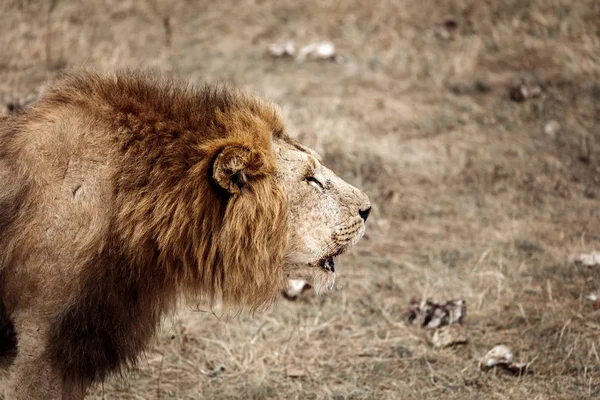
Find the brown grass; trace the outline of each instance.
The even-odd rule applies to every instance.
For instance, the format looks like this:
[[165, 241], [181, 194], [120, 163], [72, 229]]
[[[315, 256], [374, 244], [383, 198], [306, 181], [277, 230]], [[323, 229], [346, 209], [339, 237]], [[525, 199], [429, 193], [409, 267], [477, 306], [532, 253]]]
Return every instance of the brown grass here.
[[[145, 399], [438, 399], [585, 399], [600, 396], [600, 316], [584, 296], [600, 288], [600, 271], [568, 264], [567, 255], [600, 248], [600, 158], [600, 3], [593, 0], [467, 1], [267, 1], [171, 2], [160, 0], [103, 1], [87, 5], [65, 0], [50, 2], [6, 1], [0, 3], [0, 99], [17, 102], [37, 90], [58, 71], [85, 63], [99, 68], [150, 67], [171, 70], [195, 81], [225, 80], [254, 89], [282, 104], [291, 132], [324, 154], [327, 162], [345, 178], [367, 190], [375, 204], [366, 239], [350, 255], [340, 259], [339, 289], [323, 297], [308, 296], [296, 303], [280, 302], [271, 313], [226, 321], [186, 308], [169, 321], [138, 369], [123, 377], [114, 377], [93, 392], [90, 398]], [[465, 325], [470, 341], [466, 346], [443, 350], [432, 349], [425, 331], [404, 323], [404, 313], [411, 298], [466, 298], [469, 307]], [[300, 65], [291, 60], [271, 58], [264, 52], [269, 43], [290, 38], [302, 45], [316, 39], [333, 40], [344, 62], [308, 62]], [[520, 360], [531, 361], [534, 374], [518, 377], [499, 371], [480, 371], [476, 362], [489, 349], [500, 342], [511, 346]], [[535, 78], [543, 88], [542, 96], [520, 103], [509, 101], [508, 87], [524, 73]], [[450, 18], [458, 24], [447, 41], [432, 33], [432, 29]], [[562, 127], [554, 136], [543, 133], [546, 122], [556, 119]]]

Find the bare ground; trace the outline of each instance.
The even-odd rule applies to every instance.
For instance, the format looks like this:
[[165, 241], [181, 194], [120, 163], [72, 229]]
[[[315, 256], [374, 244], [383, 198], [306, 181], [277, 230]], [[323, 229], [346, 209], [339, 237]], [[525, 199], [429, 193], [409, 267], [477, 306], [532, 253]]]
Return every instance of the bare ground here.
[[[321, 297], [309, 295], [294, 303], [280, 301], [271, 312], [224, 321], [209, 313], [184, 308], [166, 323], [155, 344], [132, 373], [110, 379], [92, 392], [90, 398], [127, 399], [583, 399], [600, 397], [600, 314], [585, 296], [600, 289], [600, 270], [568, 263], [569, 254], [600, 250], [600, 50], [600, 3], [594, 0], [420, 1], [399, 0], [363, 1], [181, 1], [104, 0], [99, 2], [4, 0], [0, 2], [0, 98], [9, 109], [24, 102], [63, 69], [86, 65], [107, 70], [124, 67], [150, 67], [173, 71], [196, 82], [226, 80], [276, 100], [282, 106], [293, 134], [325, 155], [326, 162], [342, 176], [367, 191], [375, 204], [366, 239], [339, 262], [341, 273], [336, 291]], [[406, 324], [404, 315], [411, 299], [465, 298], [469, 307], [465, 324], [469, 344], [441, 350], [431, 347], [428, 331]], [[287, 39], [295, 40], [298, 46], [316, 40], [333, 40], [340, 56], [338, 62], [304, 62], [268, 56], [267, 45]], [[531, 362], [532, 373], [516, 377], [501, 370], [480, 371], [478, 361], [494, 344], [509, 344], [520, 360]], [[521, 102], [510, 101], [509, 88], [523, 76], [540, 85], [541, 95]], [[561, 129], [547, 132], [543, 129], [553, 119]]]

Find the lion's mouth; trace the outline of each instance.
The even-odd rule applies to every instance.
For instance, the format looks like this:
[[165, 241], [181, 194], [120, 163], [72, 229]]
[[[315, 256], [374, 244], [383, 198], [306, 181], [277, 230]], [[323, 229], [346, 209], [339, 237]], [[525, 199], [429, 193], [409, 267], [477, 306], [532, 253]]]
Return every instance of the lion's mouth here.
[[335, 264], [333, 256], [332, 256], [321, 259], [318, 264], [321, 268], [330, 273], [335, 273]]
[[339, 248], [320, 259], [316, 264], [320, 267], [326, 272], [334, 274], [335, 272], [335, 263], [334, 258], [335, 258], [341, 255], [345, 252], [346, 248], [341, 247]]

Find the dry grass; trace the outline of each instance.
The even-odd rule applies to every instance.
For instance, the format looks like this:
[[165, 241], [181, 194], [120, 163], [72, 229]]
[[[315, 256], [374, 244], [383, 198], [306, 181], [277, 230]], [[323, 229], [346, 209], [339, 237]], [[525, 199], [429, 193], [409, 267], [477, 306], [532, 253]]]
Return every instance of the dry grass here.
[[[600, 396], [600, 315], [584, 297], [600, 287], [600, 271], [568, 264], [568, 254], [600, 248], [600, 161], [600, 3], [594, 0], [424, 1], [259, 1], [179, 2], [134, 0], [93, 2], [0, 1], [0, 100], [17, 101], [36, 91], [62, 69], [86, 64], [107, 70], [122, 67], [155, 67], [174, 71], [193, 80], [226, 80], [255, 90], [281, 103], [294, 134], [323, 153], [328, 163], [344, 177], [367, 190], [376, 207], [365, 240], [340, 263], [339, 289], [323, 297], [308, 296], [296, 303], [280, 302], [271, 313], [219, 322], [212, 314], [186, 310], [166, 322], [156, 344], [133, 373], [112, 379], [94, 391], [90, 398], [145, 399], [484, 399], [586, 399]], [[469, 306], [466, 323], [470, 344], [459, 348], [440, 350], [431, 348], [426, 331], [404, 324], [404, 313], [411, 297], [436, 299], [465, 298]], [[301, 44], [317, 39], [332, 39], [345, 59], [343, 63], [298, 63], [265, 55], [269, 43], [290, 38]], [[518, 377], [498, 371], [480, 372], [476, 362], [493, 344], [508, 343], [523, 361], [533, 361], [534, 374]], [[518, 104], [509, 100], [508, 87], [523, 74], [532, 75], [544, 88], [541, 97]], [[449, 19], [457, 22], [449, 41], [431, 33], [431, 28]], [[556, 135], [545, 135], [543, 126], [552, 119], [562, 124]]]

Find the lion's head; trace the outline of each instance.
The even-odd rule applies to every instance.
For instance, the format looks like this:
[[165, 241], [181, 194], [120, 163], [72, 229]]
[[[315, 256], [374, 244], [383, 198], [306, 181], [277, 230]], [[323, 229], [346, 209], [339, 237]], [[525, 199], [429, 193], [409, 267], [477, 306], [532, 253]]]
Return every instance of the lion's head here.
[[312, 150], [293, 141], [275, 140], [274, 149], [277, 165], [277, 178], [283, 187], [288, 199], [288, 220], [290, 240], [285, 262], [284, 271], [288, 279], [304, 279], [318, 292], [333, 285], [336, 273], [334, 258], [344, 252], [351, 246], [357, 243], [365, 231], [365, 223], [371, 208], [367, 195], [343, 180], [324, 165], [320, 156]]
[[[332, 288], [336, 275], [334, 258], [359, 241], [365, 231], [365, 223], [371, 209], [367, 195], [343, 180], [325, 166], [321, 157], [313, 150], [302, 145], [287, 135], [279, 110], [274, 104], [235, 91], [235, 102], [231, 108], [216, 113], [216, 124], [227, 137], [224, 147], [220, 141], [214, 151], [213, 176], [214, 182], [229, 194], [221, 236], [225, 241], [222, 255], [225, 279], [220, 286], [226, 298], [248, 298], [248, 293], [258, 294], [254, 298], [263, 300], [280, 291], [289, 279], [304, 279], [318, 292]], [[243, 288], [231, 281], [238, 282]]]
[[[270, 263], [260, 267], [258, 259], [253, 260], [254, 267], [246, 268], [244, 274], [253, 278], [244, 290], [254, 286], [256, 292], [268, 293], [275, 282], [279, 291], [288, 279], [304, 279], [318, 292], [332, 288], [336, 274], [334, 258], [358, 242], [365, 232], [365, 223], [372, 207], [367, 195], [343, 180], [325, 166], [322, 159], [316, 152], [292, 139], [286, 133], [278, 108], [273, 104], [243, 95], [235, 98], [252, 102], [237, 110], [231, 109], [226, 113], [218, 113], [217, 119], [225, 131], [236, 140], [252, 138], [249, 142], [232, 145], [220, 150], [213, 166], [213, 177], [216, 183], [230, 194], [224, 226], [235, 226], [225, 236], [230, 244], [228, 249], [243, 264], [249, 253], [254, 255], [263, 253]], [[233, 286], [225, 284], [223, 289], [226, 294]], [[232, 261], [223, 267], [231, 271]]]

